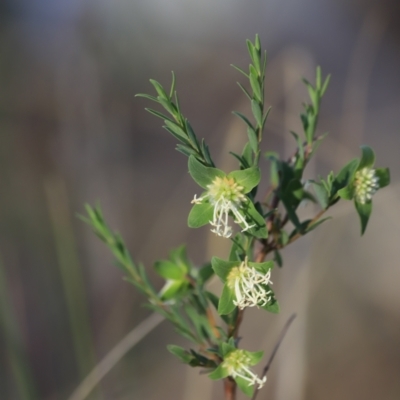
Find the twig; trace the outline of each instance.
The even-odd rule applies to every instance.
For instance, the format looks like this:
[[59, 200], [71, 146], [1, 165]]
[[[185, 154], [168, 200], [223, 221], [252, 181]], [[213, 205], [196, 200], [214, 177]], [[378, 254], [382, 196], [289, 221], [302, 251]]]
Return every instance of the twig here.
[[[287, 321], [273, 350], [266, 365], [263, 370], [262, 377], [262, 378], [266, 376], [269, 369], [281, 344], [286, 334], [292, 323], [296, 317], [296, 313], [292, 314], [288, 321]], [[254, 392], [253, 396], [251, 400], [255, 400], [257, 396], [259, 390], [257, 387]]]
[[119, 342], [87, 376], [74, 391], [68, 400], [84, 400], [91, 392], [101, 380], [123, 357], [130, 350], [150, 332], [164, 320], [164, 317], [158, 314], [153, 313], [138, 325]]

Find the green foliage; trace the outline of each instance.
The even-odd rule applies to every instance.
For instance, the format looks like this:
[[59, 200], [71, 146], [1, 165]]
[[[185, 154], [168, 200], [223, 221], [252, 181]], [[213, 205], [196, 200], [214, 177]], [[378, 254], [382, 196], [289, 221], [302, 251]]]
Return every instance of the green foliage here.
[[[126, 280], [136, 286], [147, 298], [149, 308], [161, 314], [173, 324], [177, 332], [193, 343], [196, 348], [188, 350], [174, 345], [168, 346], [168, 350], [186, 364], [207, 369], [210, 378], [216, 380], [230, 378], [248, 396], [252, 396], [257, 384], [259, 390], [266, 378], [255, 375], [250, 368], [261, 360], [263, 352], [250, 352], [238, 348], [238, 332], [246, 308], [253, 307], [276, 314], [281, 310], [272, 288], [271, 272], [275, 264], [283, 266], [282, 249], [318, 227], [329, 218], [322, 216], [340, 200], [352, 200], [361, 222], [361, 234], [365, 232], [372, 210], [372, 195], [390, 183], [389, 169], [383, 168], [374, 169], [375, 155], [370, 147], [363, 145], [361, 158], [351, 160], [336, 174], [332, 172], [324, 179], [320, 177], [304, 181], [304, 170], [327, 134], [316, 135], [321, 100], [329, 84], [329, 75], [323, 80], [320, 66], [316, 68], [315, 84], [303, 79], [311, 102], [305, 104], [301, 118], [303, 133], [290, 132], [296, 146], [291, 157], [285, 160], [275, 151], [266, 151], [265, 156], [270, 165], [269, 188], [262, 201], [256, 198], [262, 174], [259, 164], [264, 129], [270, 109], [265, 107], [264, 96], [267, 55], [262, 49], [258, 34], [253, 42], [247, 40], [247, 48], [251, 61], [248, 70], [232, 66], [248, 80], [248, 84], [237, 83], [250, 102], [252, 116], [248, 117], [239, 112], [232, 113], [244, 122], [244, 133], [248, 140], [240, 154], [231, 153], [239, 163], [236, 170], [226, 173], [216, 167], [204, 140], [199, 141], [187, 119], [182, 115], [175, 87], [175, 77], [172, 73], [172, 85], [168, 92], [156, 80], [150, 80], [156, 92], [156, 97], [145, 94], [137, 95], [157, 103], [164, 109], [163, 113], [153, 109], [145, 109], [164, 121], [164, 128], [178, 140], [177, 150], [188, 156], [188, 173], [204, 192], [192, 200], [193, 206], [188, 217], [188, 227], [197, 228], [210, 224], [212, 232], [231, 240], [232, 244], [228, 261], [216, 257], [199, 268], [190, 263], [184, 245], [170, 252], [169, 259], [156, 261], [153, 268], [164, 281], [160, 290], [156, 290], [149, 280], [144, 267], [134, 263], [121, 236], [109, 228], [99, 207], [86, 206], [87, 216], [81, 217], [110, 249], [118, 265], [126, 275]], [[301, 205], [309, 201], [317, 203], [321, 209], [313, 218], [303, 219], [298, 211]], [[221, 297], [207, 290], [207, 283], [215, 275], [223, 282]], [[273, 260], [265, 261], [270, 254]]]

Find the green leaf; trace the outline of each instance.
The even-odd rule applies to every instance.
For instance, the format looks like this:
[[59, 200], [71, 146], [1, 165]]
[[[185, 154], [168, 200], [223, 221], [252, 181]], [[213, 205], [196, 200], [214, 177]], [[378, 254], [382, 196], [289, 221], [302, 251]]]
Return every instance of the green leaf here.
[[248, 262], [248, 265], [254, 268], [258, 271], [264, 274], [267, 274], [269, 270], [271, 270], [274, 266], [274, 262], [272, 261], [267, 261], [262, 263]]
[[263, 309], [272, 313], [274, 313], [276, 314], [280, 312], [280, 308], [278, 303], [276, 299], [274, 298], [273, 298], [265, 305], [260, 307]]
[[246, 396], [251, 397], [253, 396], [254, 390], [254, 385], [249, 386], [249, 382], [246, 380], [240, 377], [237, 377], [234, 379], [237, 384], [239, 388]]
[[252, 100], [251, 103], [252, 112], [254, 117], [256, 121], [258, 126], [261, 127], [263, 122], [263, 118], [261, 109], [259, 103], [254, 100]]
[[259, 144], [257, 134], [252, 128], [248, 127], [247, 130], [249, 141], [251, 148], [254, 153], [257, 153], [259, 149]]
[[246, 350], [246, 354], [250, 359], [250, 365], [252, 366], [256, 365], [260, 362], [263, 357], [264, 353], [264, 351], [251, 352], [247, 351]]
[[255, 187], [259, 184], [261, 177], [260, 171], [258, 167], [253, 167], [248, 169], [233, 171], [228, 174], [228, 178], [233, 178], [237, 184], [243, 187], [243, 192], [248, 193]]
[[217, 276], [219, 276], [224, 283], [233, 267], [240, 265], [241, 261], [226, 261], [217, 257], [213, 257], [211, 261], [212, 267]]
[[363, 235], [364, 234], [370, 217], [372, 210], [372, 203], [371, 201], [367, 202], [364, 204], [359, 203], [355, 201], [355, 207], [360, 218], [361, 226], [361, 235]]
[[346, 186], [351, 182], [352, 182], [354, 175], [359, 165], [359, 161], [358, 159], [354, 159], [344, 166], [337, 175], [334, 181], [333, 182], [333, 191], [332, 195], [336, 194], [338, 190]]
[[220, 364], [215, 370], [208, 375], [209, 378], [213, 380], [219, 380], [224, 378], [228, 376], [229, 375], [228, 371], [224, 368], [223, 369], [222, 364]]
[[195, 181], [195, 182], [199, 184], [202, 188], [207, 189], [207, 185], [212, 184], [216, 177], [224, 178], [226, 175], [224, 172], [216, 168], [208, 167], [205, 166], [197, 160], [194, 156], [190, 156], [188, 164], [190, 174]]
[[172, 75], [172, 80], [169, 96], [170, 100], [175, 92], [175, 86], [176, 82], [175, 75], [173, 71], [171, 71]]
[[246, 116], [239, 112], [234, 111], [231, 113], [238, 117], [249, 127], [254, 130], [254, 128], [253, 126]]
[[362, 154], [359, 166], [358, 165], [358, 170], [359, 170], [366, 167], [368, 168], [372, 168], [375, 162], [375, 156], [374, 152], [371, 147], [364, 145], [362, 147], [361, 145]]
[[177, 280], [182, 280], [185, 278], [186, 272], [184, 268], [182, 268], [182, 265], [179, 265], [169, 261], [157, 261], [154, 265], [154, 267], [157, 273], [161, 276], [166, 279]]
[[332, 219], [332, 217], [328, 217], [320, 219], [312, 224], [307, 226], [305, 233], [308, 233], [316, 228], [324, 222], [328, 220]]
[[221, 315], [226, 315], [232, 312], [235, 308], [236, 307], [233, 302], [235, 298], [234, 292], [225, 284], [222, 293], [218, 306], [218, 313]]
[[[257, 211], [252, 201], [249, 200], [247, 204], [244, 209], [246, 217], [247, 222], [251, 225], [255, 224], [255, 226], [245, 231], [259, 238], [268, 238], [268, 233], [265, 220], [263, 216]], [[244, 224], [240, 224], [241, 227], [244, 228]]]
[[150, 80], [151, 84], [153, 85], [157, 92], [160, 97], [166, 100], [169, 100], [169, 98], [166, 93], [161, 84], [155, 80], [151, 79]]
[[314, 181], [310, 181], [316, 197], [322, 209], [326, 209], [328, 207], [329, 203], [329, 194], [326, 189], [324, 185], [322, 183], [318, 183]]
[[181, 360], [183, 363], [188, 364], [192, 361], [193, 357], [190, 353], [181, 347], [180, 346], [172, 345], [167, 345], [167, 348], [169, 352], [170, 352]]
[[279, 251], [277, 250], [275, 250], [274, 253], [274, 261], [277, 263], [278, 267], [282, 267], [283, 265], [283, 260]]
[[339, 196], [340, 197], [345, 200], [352, 200], [354, 195], [354, 190], [352, 185], [349, 185], [341, 189], [337, 192]]
[[250, 73], [250, 84], [252, 88], [254, 95], [257, 100], [261, 102], [262, 100], [262, 94], [260, 84], [257, 77], [254, 75]]
[[241, 73], [248, 78], [248, 74], [240, 68], [233, 64], [230, 64], [230, 66], [237, 70], [237, 71]]
[[170, 121], [170, 120], [167, 119], [164, 121], [167, 127], [171, 130], [179, 137], [187, 141], [187, 135], [185, 131], [178, 125], [175, 123]]
[[182, 293], [187, 287], [187, 282], [183, 281], [172, 280], [168, 280], [161, 290], [159, 294], [160, 296], [163, 300], [169, 300]]
[[200, 284], [202, 285], [206, 283], [214, 274], [214, 269], [213, 271], [211, 263], [206, 263], [199, 271], [199, 276]]
[[390, 172], [388, 168], [377, 168], [375, 171], [375, 173], [379, 180], [379, 188], [382, 188], [388, 186], [390, 182]]
[[189, 214], [188, 219], [188, 226], [192, 228], [197, 228], [205, 225], [212, 221], [213, 217], [213, 213], [214, 207], [209, 203], [204, 203], [200, 204], [195, 204], [192, 208]]

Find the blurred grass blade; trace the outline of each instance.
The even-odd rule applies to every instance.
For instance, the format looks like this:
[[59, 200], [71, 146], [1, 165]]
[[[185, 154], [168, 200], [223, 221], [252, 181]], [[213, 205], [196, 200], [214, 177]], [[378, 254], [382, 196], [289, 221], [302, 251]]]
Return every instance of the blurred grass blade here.
[[67, 192], [63, 181], [58, 176], [45, 181], [45, 191], [55, 243], [56, 253], [58, 260], [58, 265], [62, 283], [73, 342], [75, 356], [79, 375], [82, 379], [95, 364], [95, 360], [87, 304], [84, 281], [78, 256], [68, 203]]
[[84, 400], [99, 383], [106, 374], [138, 343], [164, 320], [164, 317], [157, 313], [153, 313], [144, 320], [129, 333], [117, 344], [89, 374], [74, 391], [68, 400]]
[[[5, 269], [0, 257], [0, 330], [5, 341], [5, 354], [8, 359], [13, 379], [10, 380], [10, 392], [17, 393], [19, 399], [28, 400], [38, 399], [38, 397], [32, 372], [25, 351], [25, 345], [23, 341], [18, 322], [15, 317], [16, 314], [13, 309], [12, 299], [8, 290], [8, 284]], [[6, 393], [2, 388], [1, 393], [1, 399]], [[15, 386], [11, 386], [13, 382]]]

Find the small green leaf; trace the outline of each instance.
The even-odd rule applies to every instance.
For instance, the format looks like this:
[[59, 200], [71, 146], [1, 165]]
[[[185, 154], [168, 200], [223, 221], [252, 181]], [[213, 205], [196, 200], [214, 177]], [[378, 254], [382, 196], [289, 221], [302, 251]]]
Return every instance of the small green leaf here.
[[333, 182], [333, 191], [332, 195], [337, 193], [338, 190], [348, 185], [353, 179], [355, 173], [358, 168], [359, 164], [359, 160], [358, 159], [354, 159], [344, 166], [337, 175], [334, 181]]
[[364, 234], [370, 217], [372, 210], [372, 202], [370, 201], [363, 204], [359, 203], [355, 201], [355, 206], [357, 211], [360, 218], [361, 226], [361, 235], [363, 235]]
[[256, 365], [260, 362], [263, 357], [264, 353], [264, 351], [251, 352], [247, 351], [246, 350], [246, 354], [250, 359], [250, 365], [252, 366]]
[[[265, 220], [263, 216], [257, 211], [252, 201], [248, 201], [248, 203], [245, 208], [245, 214], [247, 218], [250, 225], [255, 225], [255, 226], [247, 230], [247, 232], [259, 238], [268, 238], [268, 233]], [[245, 229], [244, 224], [240, 224], [241, 227]]]
[[214, 274], [214, 272], [212, 268], [211, 263], [206, 263], [199, 271], [199, 276], [200, 284], [203, 284], [207, 282]]
[[213, 218], [213, 213], [214, 207], [209, 203], [204, 203], [200, 204], [195, 204], [192, 208], [189, 214], [188, 219], [188, 226], [192, 228], [197, 228], [205, 225], [209, 223]]
[[266, 304], [266, 305], [260, 307], [263, 308], [265, 310], [270, 312], [276, 314], [280, 312], [280, 308], [278, 303], [276, 299], [275, 298], [271, 298], [273, 299]]
[[382, 188], [388, 186], [390, 182], [390, 172], [388, 168], [377, 168], [375, 171], [375, 173], [379, 180], [379, 188]]
[[252, 128], [248, 127], [247, 130], [247, 132], [249, 140], [250, 145], [253, 152], [253, 153], [257, 153], [259, 149], [259, 144], [257, 134]]
[[182, 266], [169, 261], [157, 261], [154, 266], [155, 269], [157, 273], [161, 276], [166, 279], [177, 280], [183, 280], [185, 277], [186, 272], [184, 268], [182, 268]]
[[222, 293], [218, 306], [218, 313], [221, 315], [226, 315], [232, 312], [235, 308], [236, 307], [233, 302], [235, 298], [234, 293], [225, 283]]
[[155, 80], [151, 79], [150, 80], [151, 84], [153, 85], [157, 92], [159, 96], [166, 100], [169, 100], [169, 98], [166, 93], [161, 84]]
[[207, 186], [211, 184], [215, 180], [216, 176], [222, 178], [227, 175], [222, 171], [216, 168], [208, 167], [205, 166], [197, 160], [194, 156], [190, 156], [188, 164], [190, 174], [195, 181], [195, 182], [199, 184], [202, 188], [207, 189]]
[[280, 252], [277, 250], [275, 250], [274, 253], [274, 260], [280, 268], [283, 266], [283, 262]]
[[240, 265], [240, 261], [226, 261], [217, 257], [213, 257], [211, 261], [212, 267], [217, 276], [219, 276], [224, 283], [233, 267]]
[[169, 300], [173, 298], [184, 291], [187, 287], [188, 286], [187, 282], [184, 281], [168, 280], [161, 290], [159, 294], [162, 299], [165, 300]]
[[234, 379], [237, 384], [239, 388], [246, 396], [251, 397], [253, 396], [254, 390], [254, 385], [249, 386], [249, 384], [248, 380], [246, 380], [238, 376]]
[[188, 364], [192, 361], [193, 357], [190, 353], [181, 347], [180, 346], [172, 345], [167, 345], [167, 348], [169, 352], [170, 352], [177, 357], [183, 362], [187, 364]]
[[253, 126], [246, 116], [239, 112], [233, 111], [232, 110], [232, 114], [233, 114], [238, 117], [249, 127], [254, 130], [254, 128]]
[[341, 189], [337, 192], [339, 196], [340, 197], [345, 200], [352, 200], [354, 195], [354, 190], [351, 184]]
[[228, 371], [224, 368], [223, 369], [222, 364], [220, 364], [215, 370], [208, 375], [209, 378], [213, 380], [219, 380], [224, 378], [228, 376], [229, 375]]
[[267, 261], [262, 263], [248, 262], [248, 265], [254, 268], [258, 271], [264, 274], [267, 274], [269, 270], [271, 270], [274, 266], [274, 262], [272, 261]]
[[362, 147], [361, 145], [362, 154], [359, 166], [358, 165], [358, 170], [359, 170], [366, 167], [368, 168], [372, 168], [375, 162], [375, 156], [374, 152], [371, 147], [364, 145]]
[[263, 118], [261, 109], [259, 103], [254, 100], [252, 100], [251, 103], [252, 112], [254, 117], [256, 121], [258, 126], [261, 127], [263, 122]]
[[261, 102], [262, 100], [262, 94], [260, 84], [257, 78], [257, 77], [252, 74], [250, 74], [250, 84], [253, 91], [254, 95], [257, 100]]
[[310, 181], [310, 183], [314, 191], [316, 197], [322, 209], [326, 209], [328, 207], [329, 201], [329, 195], [325, 187], [322, 183], [318, 183], [314, 181]]
[[259, 184], [261, 177], [259, 168], [253, 167], [248, 169], [233, 171], [227, 175], [229, 178], [233, 178], [237, 184], [243, 187], [243, 192], [248, 193], [255, 187]]

